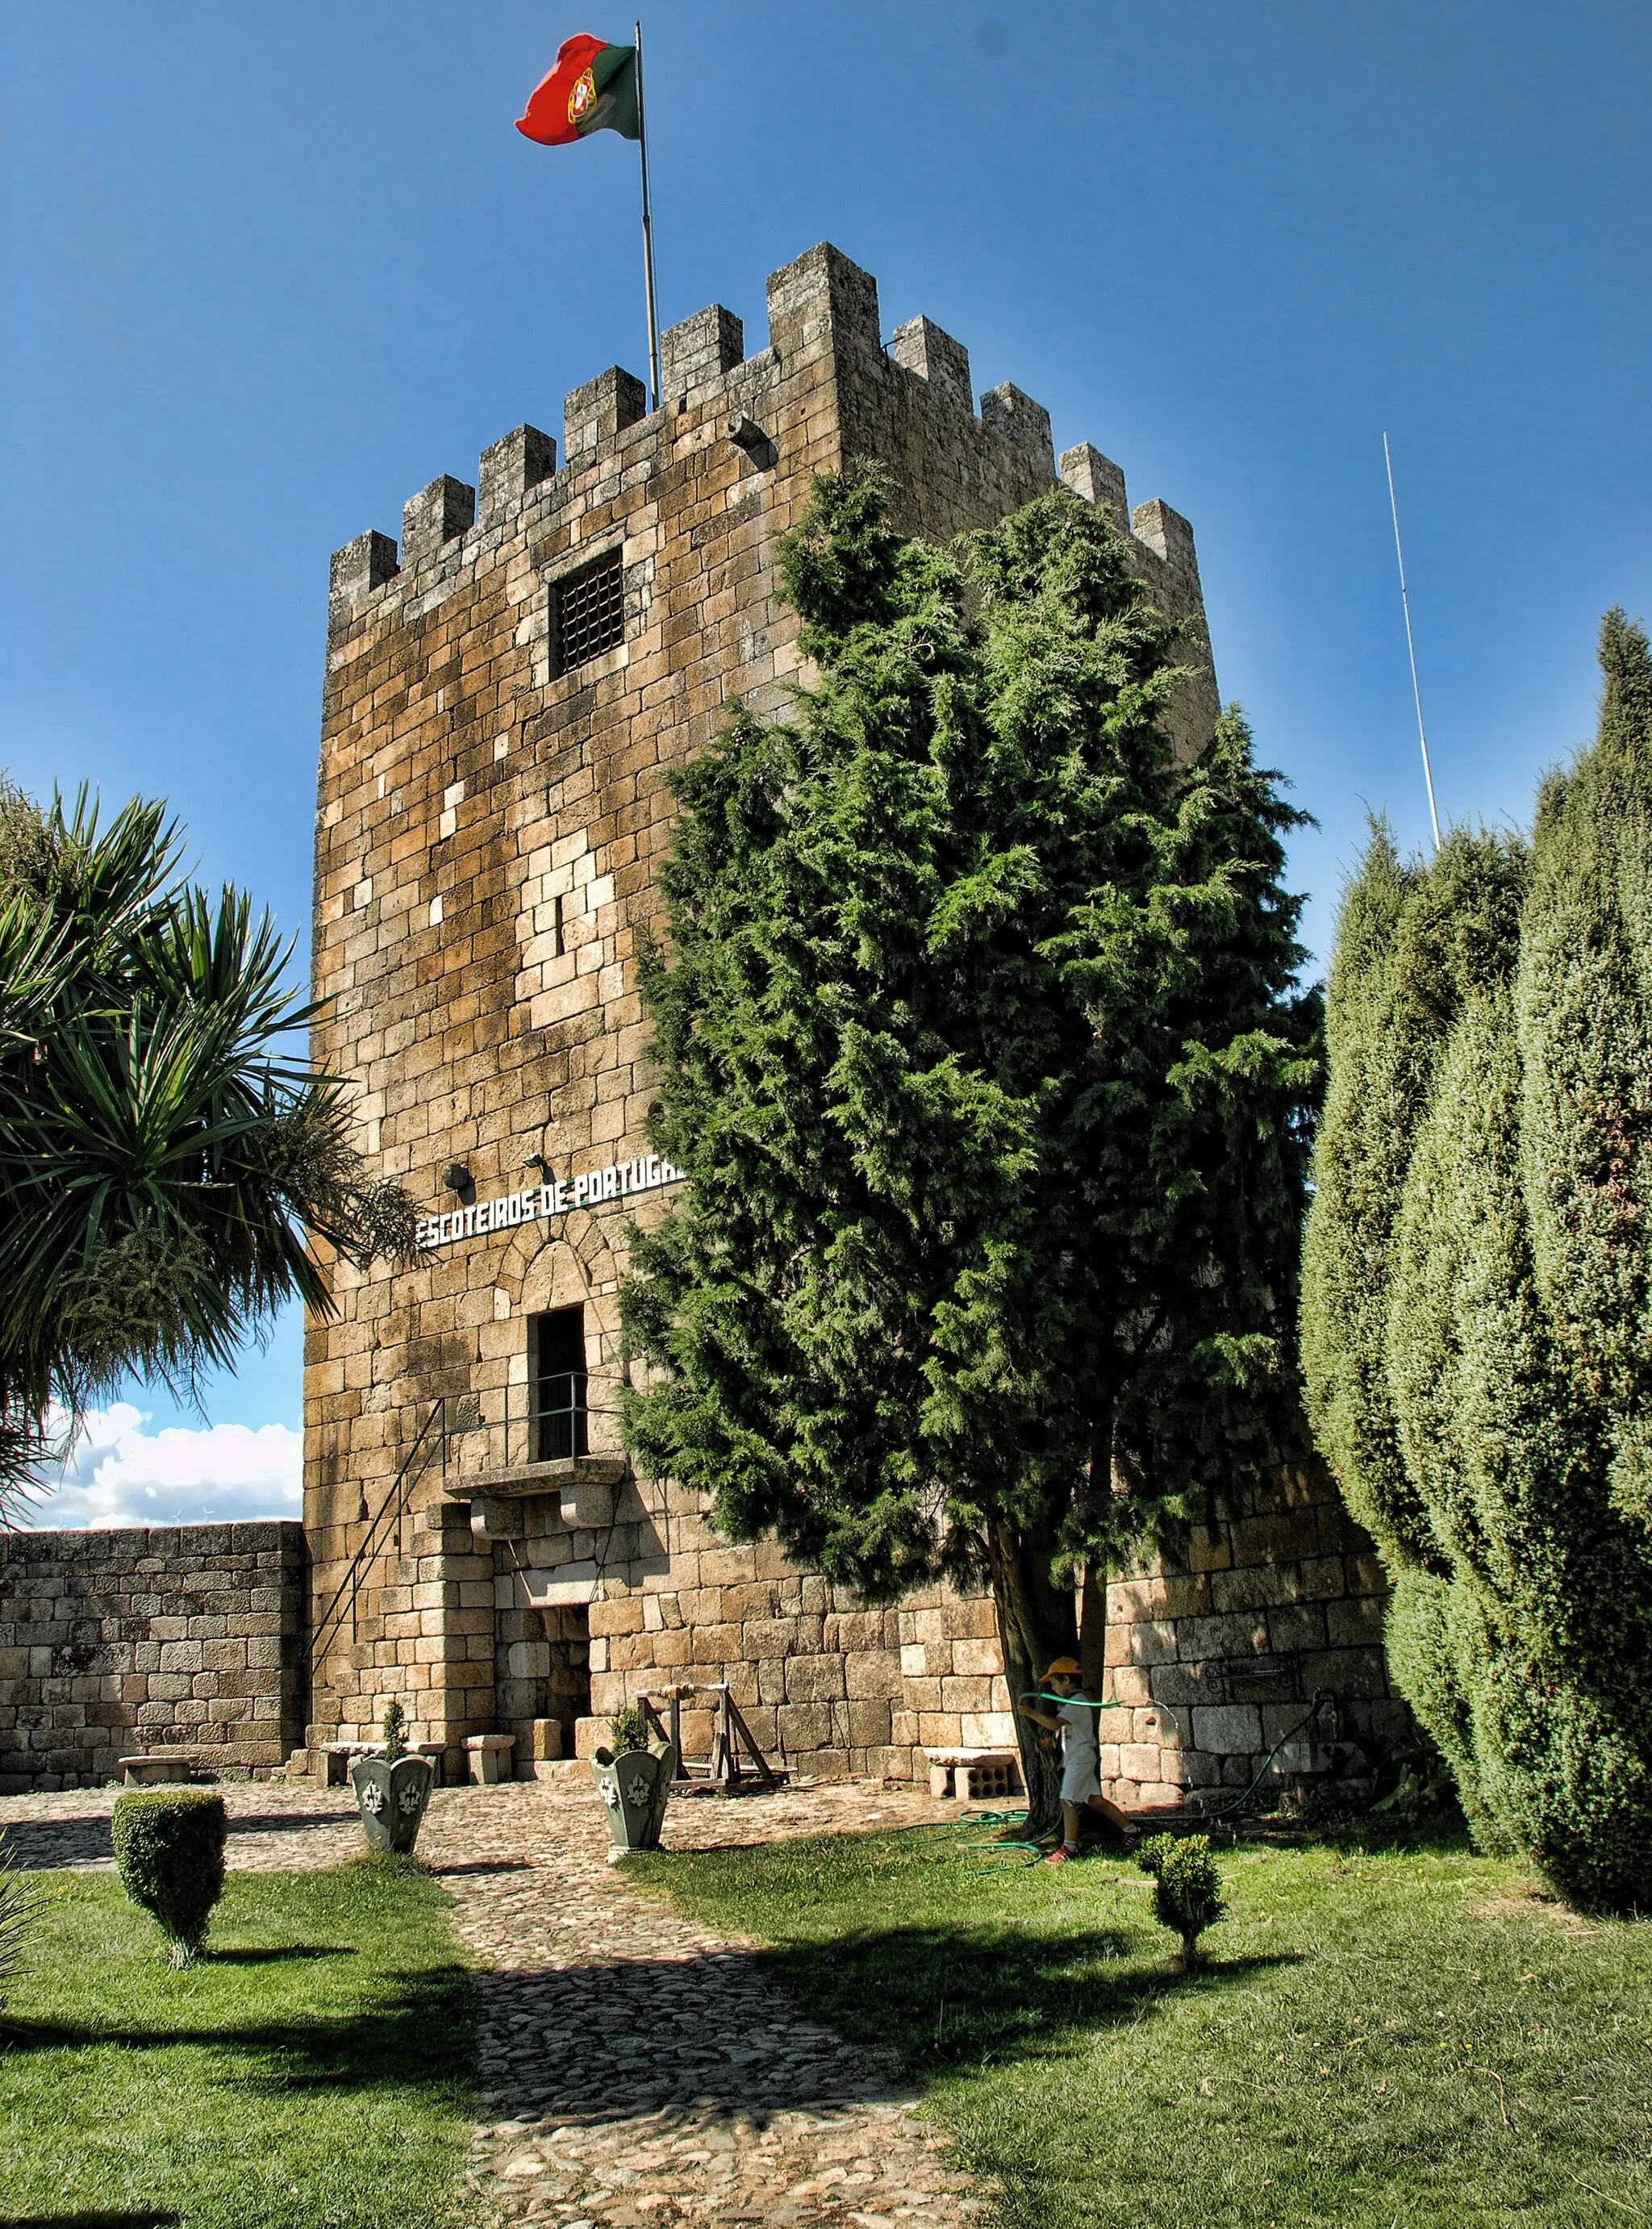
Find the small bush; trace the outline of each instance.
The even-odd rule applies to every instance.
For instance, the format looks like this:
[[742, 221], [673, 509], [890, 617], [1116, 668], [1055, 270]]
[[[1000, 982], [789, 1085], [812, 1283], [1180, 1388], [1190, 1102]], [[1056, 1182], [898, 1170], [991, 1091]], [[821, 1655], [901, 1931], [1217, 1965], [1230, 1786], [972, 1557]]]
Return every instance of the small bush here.
[[16, 1870], [0, 1838], [0, 2007], [5, 2003], [4, 1986], [18, 1978], [25, 1969], [29, 1941], [40, 1916], [44, 1898], [39, 1885]]
[[615, 1754], [635, 1750], [648, 1750], [652, 1730], [646, 1715], [640, 1705], [631, 1705], [614, 1714], [609, 1721], [610, 1739]]
[[1205, 1834], [1178, 1838], [1163, 1833], [1143, 1842], [1135, 1853], [1138, 1865], [1155, 1881], [1154, 1910], [1159, 1921], [1181, 1937], [1183, 1965], [1192, 1967], [1200, 1961], [1198, 1937], [1226, 1914], [1220, 1874]]
[[118, 1797], [113, 1814], [112, 1839], [119, 1876], [130, 1898], [154, 1916], [169, 1944], [169, 1962], [177, 1968], [194, 1964], [203, 1945], [212, 1910], [223, 1892], [227, 1822], [222, 1797], [212, 1790], [174, 1788], [129, 1791]]
[[1141, 1840], [1135, 1853], [1135, 1862], [1142, 1871], [1155, 1879], [1159, 1879], [1166, 1858], [1175, 1847], [1175, 1838], [1167, 1834], [1162, 1833]]
[[382, 1731], [385, 1745], [384, 1763], [393, 1763], [407, 1754], [405, 1735], [406, 1716], [399, 1701], [392, 1699], [387, 1705], [382, 1721]]

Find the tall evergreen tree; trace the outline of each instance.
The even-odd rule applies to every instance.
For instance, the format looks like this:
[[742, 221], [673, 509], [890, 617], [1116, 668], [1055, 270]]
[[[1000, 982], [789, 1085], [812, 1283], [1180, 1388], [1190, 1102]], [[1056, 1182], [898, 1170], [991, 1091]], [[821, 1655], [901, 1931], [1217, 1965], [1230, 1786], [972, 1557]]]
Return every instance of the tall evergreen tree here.
[[1372, 1530], [1395, 1581], [1389, 1647], [1399, 1683], [1453, 1764], [1469, 1815], [1486, 1847], [1532, 1852], [1565, 1892], [1585, 1905], [1644, 1909], [1652, 1891], [1652, 1310], [1646, 1224], [1652, 1192], [1652, 665], [1645, 636], [1614, 611], [1602, 630], [1604, 691], [1598, 738], [1569, 773], [1545, 783], [1531, 844], [1456, 833], [1430, 867], [1402, 867], [1379, 829], [1344, 906], [1327, 1002], [1330, 1075], [1304, 1264], [1302, 1355], [1315, 1428], [1355, 1512]]
[[[717, 1526], [736, 1538], [769, 1534], [865, 1599], [890, 1600], [942, 1573], [992, 1585], [1011, 1690], [1032, 1688], [1048, 1660], [1077, 1646], [1074, 1575], [1175, 1537], [1190, 1510], [1266, 1458], [1293, 1388], [1287, 1356], [1318, 1030], [1317, 1002], [1294, 992], [1298, 903], [1282, 891], [1280, 832], [1296, 819], [1253, 761], [1244, 723], [1230, 714], [1194, 767], [1178, 767], [1159, 719], [1178, 678], [1175, 634], [1154, 613], [1104, 517], [1063, 490], [971, 542], [962, 563], [890, 530], [875, 474], [824, 480], [783, 553], [784, 581], [820, 678], [787, 725], [743, 716], [676, 780], [681, 811], [662, 883], [668, 939], [642, 971], [662, 1076], [654, 1139], [692, 1183], [654, 1231], [638, 1234], [621, 1303], [632, 1346], [653, 1368], [627, 1403], [629, 1442], [646, 1468], [711, 1494]], [[1047, 1759], [1023, 1738], [1036, 1821], [1054, 1804]]]
[[284, 1054], [283, 1043], [312, 1012], [285, 987], [290, 949], [233, 889], [214, 900], [178, 877], [179, 834], [159, 805], [134, 800], [104, 829], [86, 800], [46, 811], [0, 780], [0, 1515], [49, 1467], [60, 1424], [128, 1375], [157, 1374], [187, 1391], [203, 1366], [228, 1364], [288, 1296], [329, 1307], [328, 1274], [312, 1241], [358, 1260], [410, 1252], [413, 1210], [400, 1188], [372, 1179], [350, 1143], [350, 1114], [338, 1086]]

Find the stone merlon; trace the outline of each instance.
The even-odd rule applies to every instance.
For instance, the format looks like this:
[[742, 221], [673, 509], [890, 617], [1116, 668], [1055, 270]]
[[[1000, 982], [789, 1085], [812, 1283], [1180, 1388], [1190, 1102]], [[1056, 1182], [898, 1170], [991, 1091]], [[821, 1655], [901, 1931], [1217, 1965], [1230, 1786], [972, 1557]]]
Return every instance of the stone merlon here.
[[[627, 1359], [618, 1298], [632, 1235], [666, 1209], [678, 1182], [647, 1150], [658, 1082], [638, 961], [660, 929], [660, 885], [682, 768], [726, 728], [736, 701], [761, 720], [790, 717], [807, 665], [780, 559], [820, 477], [867, 459], [885, 474], [892, 525], [937, 544], [993, 526], [1062, 485], [1108, 512], [1148, 600], [1181, 632], [1186, 670], [1163, 717], [1174, 748], [1189, 757], [1208, 741], [1217, 714], [1191, 530], [1161, 502], [1128, 509], [1123, 471], [1088, 441], [1055, 453], [1047, 410], [1008, 379], [978, 395], [966, 345], [922, 315], [885, 327], [873, 278], [823, 243], [768, 280], [766, 344], [717, 302], [665, 330], [657, 408], [632, 369], [612, 364], [565, 395], [560, 429], [543, 394], [465, 480], [443, 472], [407, 502], [401, 543], [368, 533], [333, 560], [316, 821], [313, 1060], [344, 1084], [372, 1171], [414, 1197], [422, 1235], [412, 1265], [337, 1266], [338, 1310], [307, 1326], [304, 1515], [311, 1564], [306, 1746], [370, 1736], [391, 1696], [458, 1772], [481, 1737], [513, 1735], [519, 1761], [571, 1754], [638, 1692], [726, 1682], [761, 1744], [807, 1772], [927, 1776], [926, 1748], [999, 1750], [1015, 1738], [990, 1603], [937, 1593], [890, 1612], [852, 1609], [774, 1546], [719, 1540], [697, 1494], [638, 1473], [619, 1439]], [[1218, 1616], [1203, 1577], [1186, 1601], [1173, 1584], [1117, 1637], [1113, 1778], [1149, 1789], [1254, 1767], [1219, 1715], [1198, 1748], [1196, 1712], [1263, 1712], [1295, 1691], [1279, 1669], [1219, 1679], [1205, 1661], [1308, 1646], [1265, 1619]], [[1342, 1653], [1340, 1693], [1366, 1693], [1372, 1650], [1315, 1625], [1315, 1658]], [[1237, 1567], [1250, 1544], [1242, 1526], [1210, 1549]], [[694, 1741], [710, 1744], [710, 1704], [696, 1699]]]
[[[877, 281], [830, 243], [821, 242], [767, 280], [768, 349], [749, 359], [741, 318], [716, 303], [662, 331], [662, 405], [650, 421], [644, 382], [626, 369], [613, 365], [564, 397], [562, 472], [553, 438], [526, 423], [483, 453], [478, 473], [479, 491], [444, 474], [404, 505], [401, 548], [382, 532], [360, 536], [333, 557], [331, 596], [336, 622], [399, 576], [410, 594], [412, 577], [438, 565], [448, 570], [472, 530], [485, 532], [544, 491], [551, 502], [572, 478], [622, 451], [638, 427], [655, 423], [663, 440], [672, 420], [700, 403], [725, 396], [746, 405], [724, 419], [768, 431], [762, 410], [749, 408], [799, 355], [824, 350], [868, 418], [858, 454], [905, 449], [915, 438], [929, 448], [939, 435], [971, 446], [1001, 443], [1026, 460], [1033, 479], [1011, 476], [1022, 498], [1057, 477], [1048, 412], [1011, 381], [983, 393], [976, 414], [967, 349], [924, 315], [910, 318], [882, 343]], [[1192, 526], [1158, 498], [1129, 510], [1122, 470], [1086, 440], [1061, 453], [1059, 480], [1105, 509], [1131, 546], [1135, 569], [1149, 581], [1170, 575], [1163, 602], [1199, 638], [1189, 663], [1206, 662]], [[943, 538], [963, 524], [967, 504], [931, 501], [901, 517], [899, 455], [885, 459], [896, 469], [897, 523]], [[946, 414], [949, 428], [910, 426], [917, 384]]]

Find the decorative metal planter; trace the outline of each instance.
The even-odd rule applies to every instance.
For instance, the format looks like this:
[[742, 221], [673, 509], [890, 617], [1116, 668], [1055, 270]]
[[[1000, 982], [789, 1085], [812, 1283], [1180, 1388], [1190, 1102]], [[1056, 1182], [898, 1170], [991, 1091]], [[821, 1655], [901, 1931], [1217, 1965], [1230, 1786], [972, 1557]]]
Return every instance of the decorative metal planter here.
[[434, 1783], [434, 1763], [424, 1757], [409, 1754], [389, 1764], [379, 1757], [362, 1757], [353, 1765], [350, 1776], [368, 1847], [370, 1850], [405, 1853], [413, 1851]]
[[660, 1751], [631, 1749], [616, 1755], [607, 1748], [598, 1748], [590, 1761], [594, 1782], [607, 1809], [614, 1846], [620, 1850], [649, 1850], [658, 1848], [672, 1781], [677, 1776], [678, 1763], [676, 1750], [669, 1746]]

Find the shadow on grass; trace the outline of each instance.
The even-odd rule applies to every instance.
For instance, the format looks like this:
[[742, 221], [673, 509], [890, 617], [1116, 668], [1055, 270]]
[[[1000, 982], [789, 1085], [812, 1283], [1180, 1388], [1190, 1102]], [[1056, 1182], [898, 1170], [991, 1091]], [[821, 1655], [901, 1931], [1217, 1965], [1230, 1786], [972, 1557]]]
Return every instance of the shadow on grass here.
[[755, 1965], [764, 1978], [851, 2040], [897, 2052], [904, 2068], [920, 2078], [981, 2065], [1065, 2056], [1084, 2048], [1083, 2039], [1100, 2030], [1129, 2027], [1172, 1995], [1218, 1995], [1267, 1969], [1297, 1962], [1289, 1952], [1225, 1960], [1215, 1956], [1186, 1975], [1164, 1966], [1144, 1967], [1128, 1956], [1126, 1936], [1115, 1930], [1044, 1935], [993, 1925], [905, 1927], [769, 1948], [755, 1953]]
[[7, 2217], [0, 2219], [0, 2229], [176, 2229], [183, 2218], [174, 2212], [132, 2211], [129, 2212], [84, 2212], [65, 2216]]
[[357, 1956], [360, 1953], [355, 1945], [291, 1945], [261, 1948], [215, 1949], [209, 1945], [202, 1954], [204, 1961], [216, 1965], [259, 1965], [276, 1962]]
[[[408, 2084], [441, 2085], [467, 2076], [468, 2069], [456, 2063], [455, 2040], [468, 2034], [472, 2017], [468, 1970], [456, 1965], [434, 1968], [401, 1980], [399, 1996], [361, 2011], [331, 2018], [319, 2007], [307, 2007], [287, 2020], [236, 2020], [228, 2011], [219, 2023], [110, 2021], [100, 2025], [8, 2019], [0, 2031], [0, 2051], [8, 2053], [106, 2047], [131, 2052], [201, 2046], [234, 2055], [235, 2088], [254, 2095], [304, 2091], [360, 2091], [365, 2103], [377, 2091], [398, 2091]], [[194, 1970], [206, 1975], [213, 1963], [305, 1954], [306, 1945], [294, 1950], [223, 1954]]]
[[[1387, 1821], [1377, 1815], [1354, 1821], [1301, 1828], [1289, 1838], [1296, 1847], [1324, 1849], [1344, 1855], [1370, 1856], [1462, 1858], [1476, 1854], [1467, 1826], [1457, 1822], [1422, 1826]], [[1240, 1837], [1239, 1846], [1243, 1847], [1250, 1838]]]

